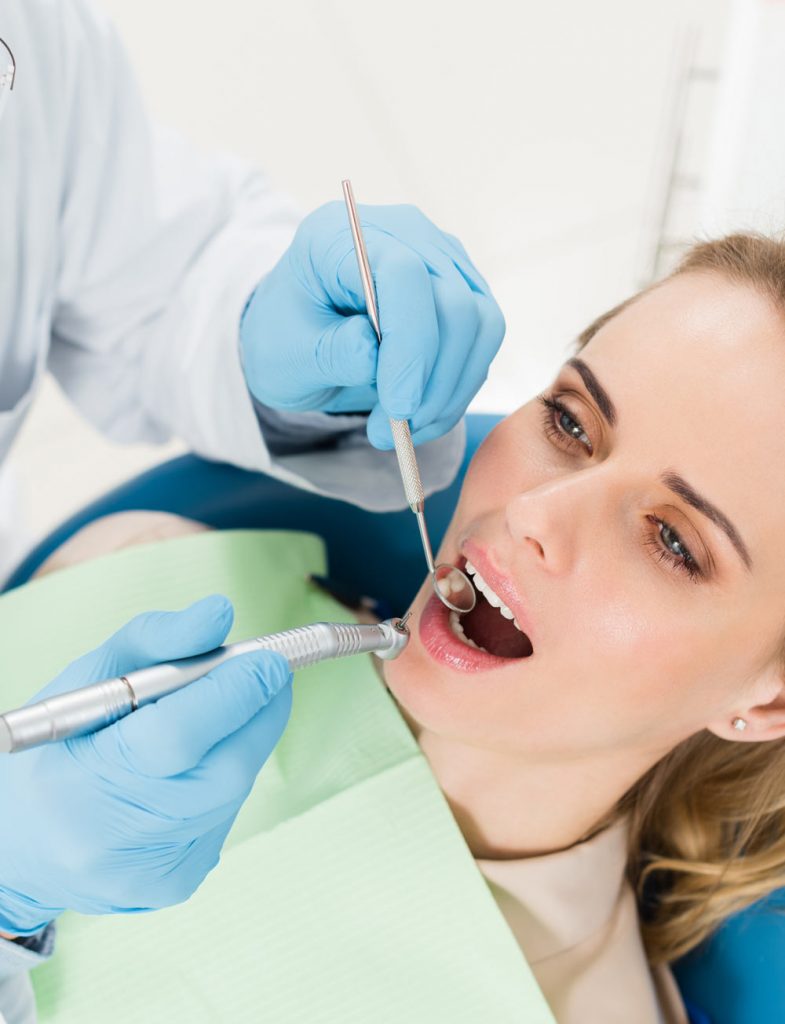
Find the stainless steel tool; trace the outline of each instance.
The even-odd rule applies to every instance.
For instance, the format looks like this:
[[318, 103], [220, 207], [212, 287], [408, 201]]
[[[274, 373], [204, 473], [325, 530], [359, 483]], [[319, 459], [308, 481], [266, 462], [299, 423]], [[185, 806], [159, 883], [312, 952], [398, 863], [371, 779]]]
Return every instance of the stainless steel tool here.
[[324, 660], [371, 652], [386, 660], [396, 658], [408, 644], [407, 614], [403, 619], [388, 619], [376, 624], [319, 622], [223, 646], [201, 655], [159, 664], [54, 696], [0, 715], [0, 753], [14, 753], [49, 742], [62, 740], [101, 729], [141, 707], [189, 684], [231, 658], [262, 648], [277, 651], [286, 657], [292, 670]]
[[[424, 516], [424, 495], [408, 421], [390, 418], [390, 425], [406, 497], [410, 507], [416, 516], [432, 586], [443, 604], [460, 614], [470, 612], [476, 604], [476, 592], [467, 575], [455, 566], [445, 563], [435, 565]], [[341, 182], [350, 224], [368, 314], [380, 344], [382, 340], [375, 290], [366, 248], [350, 181], [346, 179]]]

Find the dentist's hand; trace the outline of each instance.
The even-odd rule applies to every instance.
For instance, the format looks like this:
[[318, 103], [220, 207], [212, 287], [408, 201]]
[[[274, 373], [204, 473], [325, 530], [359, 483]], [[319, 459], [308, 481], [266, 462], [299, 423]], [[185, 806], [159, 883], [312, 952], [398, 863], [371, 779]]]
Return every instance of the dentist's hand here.
[[[96, 733], [0, 758], [0, 931], [20, 935], [34, 933], [66, 908], [92, 914], [158, 909], [187, 899], [218, 861], [222, 843], [257, 775], [285, 728], [291, 708], [291, 674], [286, 658], [275, 652], [262, 650], [231, 659], [200, 679]], [[77, 660], [34, 699], [52, 695], [162, 661], [209, 651], [224, 642], [234, 615], [228, 599], [216, 595], [175, 613], [153, 612], [136, 617], [95, 651]]]
[[430, 441], [449, 431], [459, 420], [484, 381], [505, 332], [504, 318], [486, 283], [457, 239], [441, 231], [414, 206], [359, 206], [359, 214], [375, 284], [382, 338], [380, 347], [368, 317], [346, 209], [342, 202], [331, 202], [317, 209], [302, 222], [289, 249], [257, 288], [244, 312], [241, 328], [241, 349], [247, 383], [253, 395], [263, 404], [280, 410], [371, 411], [367, 428], [368, 439], [378, 448], [393, 448], [388, 418], [409, 419], [414, 444]]

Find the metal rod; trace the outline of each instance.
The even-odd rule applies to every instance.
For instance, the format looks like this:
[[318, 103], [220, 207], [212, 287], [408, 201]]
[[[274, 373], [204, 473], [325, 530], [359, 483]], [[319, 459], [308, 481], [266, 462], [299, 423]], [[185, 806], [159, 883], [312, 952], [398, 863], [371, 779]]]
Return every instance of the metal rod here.
[[[414, 514], [422, 513], [424, 494], [408, 422], [404, 419], [390, 418], [390, 425], [407, 500]], [[382, 339], [374, 285], [366, 248], [350, 181], [342, 180], [342, 187], [347, 209], [368, 314], [380, 344]], [[423, 520], [421, 532], [426, 528]]]

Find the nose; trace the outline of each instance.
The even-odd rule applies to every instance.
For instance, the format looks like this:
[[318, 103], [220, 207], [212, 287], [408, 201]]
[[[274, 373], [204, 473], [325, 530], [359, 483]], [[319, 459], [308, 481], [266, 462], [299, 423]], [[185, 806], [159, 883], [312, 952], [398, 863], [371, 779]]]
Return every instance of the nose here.
[[581, 546], [580, 534], [594, 519], [597, 512], [592, 513], [589, 508], [596, 503], [598, 487], [603, 487], [595, 477], [596, 472], [603, 469], [599, 467], [549, 480], [545, 483], [514, 494], [507, 502], [505, 512], [507, 527], [515, 549], [521, 554], [526, 551], [547, 570], [556, 575], [563, 574], [574, 561]]
[[521, 555], [525, 548], [529, 548], [532, 555], [539, 561], [548, 563], [553, 568], [553, 559], [557, 557], [558, 546], [555, 539], [550, 539], [554, 527], [548, 523], [546, 507], [548, 503], [534, 499], [528, 491], [517, 495], [508, 502], [506, 508], [506, 518], [507, 526], [515, 548]]

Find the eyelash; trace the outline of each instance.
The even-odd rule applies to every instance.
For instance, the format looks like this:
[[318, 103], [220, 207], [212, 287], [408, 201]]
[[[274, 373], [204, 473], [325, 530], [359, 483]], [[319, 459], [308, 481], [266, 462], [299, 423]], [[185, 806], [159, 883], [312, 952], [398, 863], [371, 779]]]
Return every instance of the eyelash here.
[[[675, 571], [687, 574], [693, 582], [697, 582], [704, 574], [697, 562], [683, 543], [678, 534], [667, 521], [653, 515], [649, 515], [645, 518], [657, 526], [656, 537], [651, 531], [647, 531], [644, 541], [659, 558], [668, 562]], [[542, 406], [542, 421], [546, 435], [564, 449], [567, 441], [567, 447], [571, 447], [571, 442], [576, 442], [585, 450], [590, 450], [581, 442], [565, 433], [555, 422], [555, 414], [567, 416], [576, 426], [580, 427], [582, 433], [586, 433], [581, 424], [564, 404], [554, 395], [540, 394], [538, 400]], [[664, 527], [672, 536], [684, 552], [684, 557], [676, 556], [661, 544], [662, 531], [659, 527]]]

